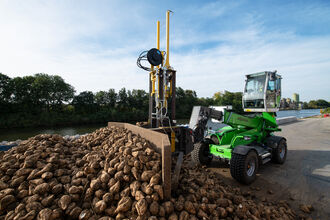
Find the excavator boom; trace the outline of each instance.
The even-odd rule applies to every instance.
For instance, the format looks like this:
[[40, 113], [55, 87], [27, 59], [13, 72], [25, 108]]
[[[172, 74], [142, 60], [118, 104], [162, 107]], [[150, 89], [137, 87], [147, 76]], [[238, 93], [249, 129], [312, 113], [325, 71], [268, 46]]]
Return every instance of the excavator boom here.
[[226, 111], [225, 110], [223, 123], [232, 126], [230, 127], [234, 127], [243, 126], [249, 128], [257, 128], [260, 124], [261, 122], [259, 118], [255, 117], [249, 117], [238, 114], [233, 112]]

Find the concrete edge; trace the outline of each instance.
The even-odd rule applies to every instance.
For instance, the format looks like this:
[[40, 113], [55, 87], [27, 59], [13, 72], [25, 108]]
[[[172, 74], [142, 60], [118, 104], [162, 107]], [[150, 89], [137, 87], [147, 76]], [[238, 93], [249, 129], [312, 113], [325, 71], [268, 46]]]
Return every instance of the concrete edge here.
[[287, 116], [289, 117], [285, 117], [277, 118], [276, 120], [278, 125], [281, 125], [289, 123], [296, 122], [298, 121], [297, 117], [293, 116]]
[[139, 135], [143, 138], [144, 138], [150, 142], [158, 153], [161, 153], [162, 159], [161, 158], [162, 164], [162, 180], [164, 188], [164, 198], [168, 200], [171, 196], [171, 149], [170, 142], [167, 135], [147, 129], [130, 124], [126, 123], [114, 122], [108, 122], [108, 127], [113, 126], [125, 128], [128, 130], [132, 131], [133, 134]]

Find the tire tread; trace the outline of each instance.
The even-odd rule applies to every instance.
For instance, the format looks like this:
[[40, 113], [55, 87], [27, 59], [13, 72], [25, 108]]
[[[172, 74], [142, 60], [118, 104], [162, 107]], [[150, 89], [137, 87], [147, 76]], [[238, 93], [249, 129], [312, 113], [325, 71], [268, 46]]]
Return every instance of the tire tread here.
[[[232, 153], [231, 161], [230, 162], [230, 172], [232, 177], [239, 182], [245, 184], [249, 184], [251, 183], [255, 180], [257, 171], [258, 171], [258, 159], [257, 154], [253, 151], [249, 151], [246, 155], [236, 154], [237, 153]], [[246, 171], [245, 164], [248, 157], [252, 157], [253, 155], [256, 159], [256, 165], [254, 173], [253, 177], [252, 175], [251, 177], [247, 176]]]
[[202, 150], [204, 150], [201, 148], [205, 147], [202, 145], [207, 143], [199, 142], [194, 145], [194, 148], [192, 152], [191, 153], [191, 157], [193, 162], [198, 165], [207, 165], [213, 160], [205, 160], [205, 161], [201, 158], [201, 154], [200, 156]]
[[192, 152], [191, 151], [191, 156], [194, 163], [199, 164], [197, 165], [201, 164], [199, 157], [199, 152], [201, 147], [201, 143], [198, 143], [194, 145], [194, 148]]
[[[274, 151], [274, 153], [272, 157], [272, 161], [275, 163], [279, 164], [283, 164], [285, 162], [287, 154], [287, 144], [285, 139], [283, 138], [278, 142], [278, 146]], [[285, 149], [286, 153], [284, 159], [281, 159], [279, 155], [278, 148], [281, 144], [284, 144], [285, 145]]]
[[245, 163], [246, 155], [243, 155], [232, 153], [231, 163], [230, 167], [230, 171], [233, 178], [235, 179], [239, 182], [243, 182], [244, 180], [244, 174], [242, 171], [244, 171], [244, 167]]

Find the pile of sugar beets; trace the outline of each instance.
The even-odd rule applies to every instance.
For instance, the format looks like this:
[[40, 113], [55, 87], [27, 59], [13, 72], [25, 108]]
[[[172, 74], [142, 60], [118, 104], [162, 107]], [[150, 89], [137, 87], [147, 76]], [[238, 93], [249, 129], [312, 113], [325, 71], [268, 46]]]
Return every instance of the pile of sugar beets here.
[[193, 219], [291, 219], [296, 217], [295, 213], [289, 208], [286, 202], [275, 203], [257, 203], [239, 190], [223, 184], [211, 173], [202, 168], [189, 169], [184, 165], [178, 189], [173, 193], [173, 197], [169, 200], [164, 199], [161, 177], [161, 157], [159, 153], [155, 152], [148, 141], [122, 128], [114, 127], [106, 127], [72, 141], [66, 140], [61, 135], [39, 135], [22, 142], [19, 146], [13, 148], [2, 155], [0, 159], [0, 219], [95, 219], [105, 220], [110, 219], [180, 219], [184, 220]]

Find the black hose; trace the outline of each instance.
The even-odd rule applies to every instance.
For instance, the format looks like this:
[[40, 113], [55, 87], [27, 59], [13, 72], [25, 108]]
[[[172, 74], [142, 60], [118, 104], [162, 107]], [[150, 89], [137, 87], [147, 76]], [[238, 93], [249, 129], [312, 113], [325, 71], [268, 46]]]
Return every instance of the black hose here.
[[[147, 56], [148, 51], [143, 51], [139, 56], [137, 60], [137, 66], [142, 69], [150, 72], [151, 70], [151, 68], [149, 67], [143, 66], [141, 63], [141, 61], [148, 61]], [[166, 53], [163, 51], [164, 57]]]

